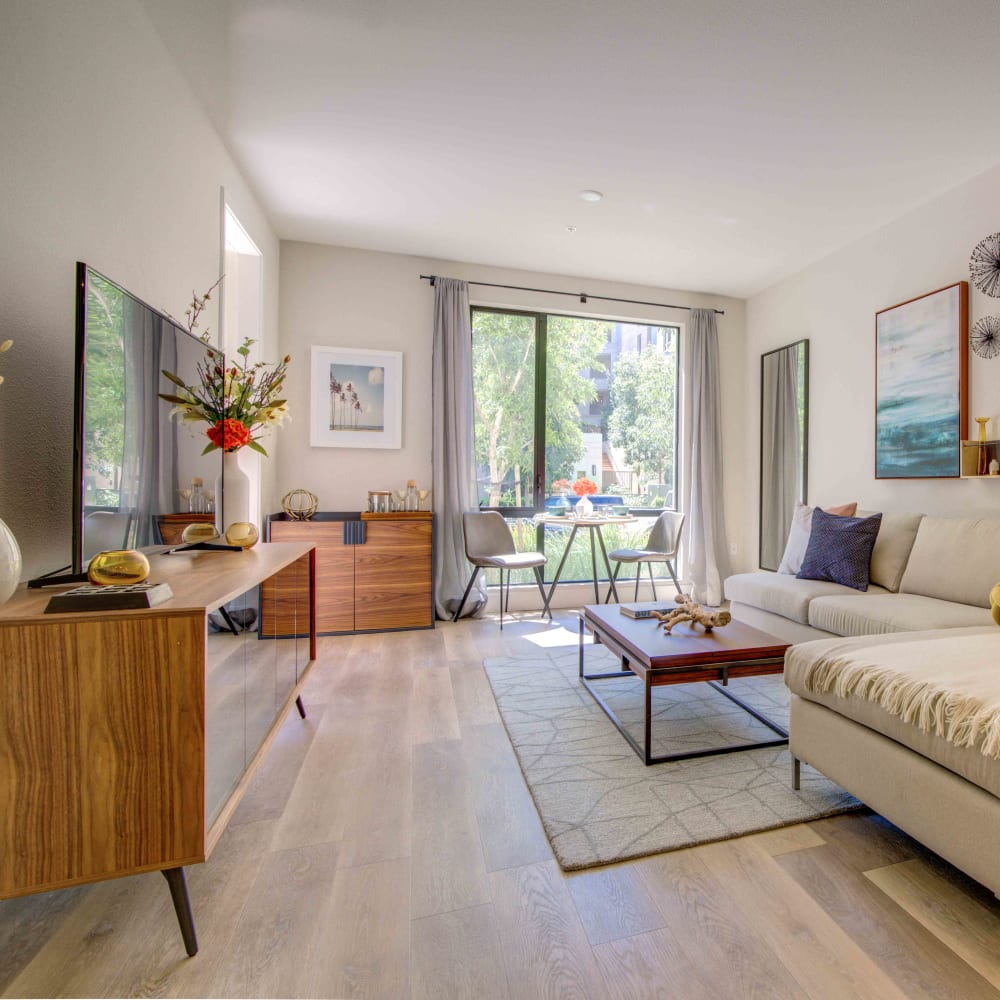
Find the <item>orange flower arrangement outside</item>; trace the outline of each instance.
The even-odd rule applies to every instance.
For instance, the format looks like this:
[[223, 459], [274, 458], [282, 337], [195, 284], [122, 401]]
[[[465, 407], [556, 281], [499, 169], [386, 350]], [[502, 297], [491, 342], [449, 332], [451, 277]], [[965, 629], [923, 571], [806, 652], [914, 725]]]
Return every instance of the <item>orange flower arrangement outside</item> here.
[[596, 482], [586, 478], [581, 478], [572, 483], [572, 489], [577, 496], [593, 495], [597, 493], [599, 488]]
[[[272, 366], [262, 362], [249, 363], [249, 356], [254, 340], [246, 338], [237, 350], [238, 360], [228, 361], [221, 352], [207, 345], [208, 331], [201, 338], [207, 348], [205, 358], [197, 364], [198, 385], [189, 386], [175, 374], [164, 370], [162, 374], [179, 389], [176, 394], [160, 393], [160, 398], [175, 405], [170, 415], [185, 421], [204, 421], [210, 425], [206, 433], [209, 440], [202, 454], [218, 449], [232, 453], [245, 446], [266, 456], [267, 452], [257, 438], [274, 426], [278, 426], [288, 418], [288, 405], [281, 392], [290, 355]], [[213, 287], [201, 297], [195, 296], [187, 313], [189, 332], [197, 325], [197, 318], [210, 297]]]

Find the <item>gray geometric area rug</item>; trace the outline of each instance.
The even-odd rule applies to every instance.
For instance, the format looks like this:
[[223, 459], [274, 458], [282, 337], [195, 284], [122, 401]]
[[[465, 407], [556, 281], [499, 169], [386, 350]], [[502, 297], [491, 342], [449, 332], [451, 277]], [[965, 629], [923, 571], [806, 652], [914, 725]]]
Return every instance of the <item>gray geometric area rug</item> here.
[[[800, 791], [793, 790], [791, 756], [785, 746], [645, 766], [579, 681], [577, 644], [534, 649], [527, 638], [516, 656], [483, 661], [504, 724], [556, 858], [564, 870], [581, 869], [830, 816], [860, 808], [858, 800], [812, 769], [803, 764]], [[734, 742], [752, 742], [773, 738], [774, 733], [704, 682], [653, 688], [653, 755]], [[789, 693], [779, 674], [730, 681], [732, 692], [787, 729]], [[636, 739], [642, 743], [643, 687], [637, 677], [592, 682]], [[618, 670], [618, 661], [606, 648], [587, 643], [587, 673]]]

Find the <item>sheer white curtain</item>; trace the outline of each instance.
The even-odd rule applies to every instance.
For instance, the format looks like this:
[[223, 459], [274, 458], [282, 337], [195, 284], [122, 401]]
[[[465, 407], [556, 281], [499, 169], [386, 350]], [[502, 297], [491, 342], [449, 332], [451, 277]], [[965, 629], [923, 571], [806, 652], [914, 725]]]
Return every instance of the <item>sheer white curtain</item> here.
[[723, 600], [722, 582], [731, 572], [728, 558], [724, 511], [723, 464], [718, 336], [715, 310], [692, 309], [681, 353], [684, 407], [682, 458], [682, 509], [686, 514], [684, 555], [685, 567], [684, 578], [691, 581], [693, 600], [710, 605], [719, 605]]
[[[433, 391], [433, 492], [435, 515], [435, 606], [439, 618], [450, 618], [457, 608], [468, 581], [471, 570], [464, 553], [462, 513], [479, 509], [474, 452], [472, 341], [468, 283], [459, 280], [437, 277], [435, 283], [432, 387]], [[465, 606], [465, 616], [476, 614], [485, 607], [486, 597], [485, 583], [481, 574]]]

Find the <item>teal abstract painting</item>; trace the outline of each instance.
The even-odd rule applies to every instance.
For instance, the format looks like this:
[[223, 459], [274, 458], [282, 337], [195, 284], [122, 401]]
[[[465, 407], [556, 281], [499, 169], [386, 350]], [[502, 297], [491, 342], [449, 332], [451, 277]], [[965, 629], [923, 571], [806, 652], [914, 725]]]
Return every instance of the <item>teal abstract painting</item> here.
[[961, 282], [876, 313], [876, 478], [952, 478], [960, 475], [961, 441], [967, 431], [967, 365], [968, 283]]

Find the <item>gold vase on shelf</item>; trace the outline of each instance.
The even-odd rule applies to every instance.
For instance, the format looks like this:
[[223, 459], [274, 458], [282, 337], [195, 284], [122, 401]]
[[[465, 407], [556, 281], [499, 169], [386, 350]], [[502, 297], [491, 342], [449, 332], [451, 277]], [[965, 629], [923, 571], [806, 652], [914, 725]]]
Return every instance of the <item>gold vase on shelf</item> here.
[[988, 475], [989, 463], [989, 450], [987, 442], [987, 427], [990, 417], [978, 417], [974, 418], [979, 425], [977, 471], [977, 475], [982, 476]]

